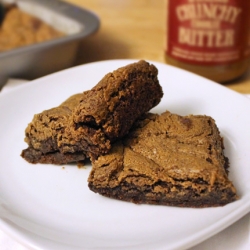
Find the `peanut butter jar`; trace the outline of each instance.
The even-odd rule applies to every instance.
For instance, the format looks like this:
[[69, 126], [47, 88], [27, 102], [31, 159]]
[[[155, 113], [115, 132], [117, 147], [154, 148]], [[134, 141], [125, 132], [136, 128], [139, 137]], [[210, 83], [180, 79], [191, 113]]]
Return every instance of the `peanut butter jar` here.
[[250, 61], [250, 0], [167, 0], [166, 4], [167, 10], [166, 48], [165, 53], [166, 62], [170, 64], [192, 72], [221, 83], [225, 83], [233, 80], [241, 76], [248, 69]]

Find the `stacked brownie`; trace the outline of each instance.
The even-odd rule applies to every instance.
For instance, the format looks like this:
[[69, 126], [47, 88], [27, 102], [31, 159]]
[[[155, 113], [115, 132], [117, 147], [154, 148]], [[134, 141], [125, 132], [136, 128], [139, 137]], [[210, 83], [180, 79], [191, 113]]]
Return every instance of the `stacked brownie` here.
[[111, 147], [111, 143], [127, 134], [133, 123], [144, 113], [148, 111], [159, 103], [163, 95], [162, 89], [158, 80], [158, 69], [154, 66], [142, 60], [118, 69], [113, 72], [108, 74], [95, 86], [91, 90], [75, 95], [71, 97], [59, 106], [35, 115], [32, 121], [25, 130], [25, 140], [28, 144], [28, 148], [22, 151], [22, 155], [28, 162], [35, 163], [43, 163], [62, 164], [79, 161], [88, 158], [95, 158], [108, 152]]
[[228, 178], [229, 161], [225, 156], [223, 150], [223, 141], [215, 122], [211, 117], [198, 115], [180, 116], [167, 111], [161, 115], [148, 113], [148, 111], [159, 103], [163, 95], [157, 76], [158, 72], [156, 67], [144, 61], [128, 65], [108, 74], [92, 89], [83, 93], [74, 95], [59, 106], [36, 115], [26, 129], [26, 136], [25, 140], [28, 144], [28, 148], [22, 151], [22, 156], [31, 163], [47, 163], [60, 164], [81, 161], [89, 157], [93, 166], [88, 180], [90, 190], [110, 198], [138, 203], [157, 204], [186, 207], [204, 207], [225, 205], [237, 199], [236, 191], [232, 183]]

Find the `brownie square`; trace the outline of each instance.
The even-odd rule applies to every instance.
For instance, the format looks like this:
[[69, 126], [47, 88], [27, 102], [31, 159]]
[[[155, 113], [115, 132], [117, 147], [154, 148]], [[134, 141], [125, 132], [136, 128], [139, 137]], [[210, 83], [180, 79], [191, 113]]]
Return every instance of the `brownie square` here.
[[88, 180], [90, 190], [107, 197], [139, 204], [143, 203], [185, 207], [201, 207], [222, 206], [237, 199], [236, 189], [233, 184], [228, 178], [228, 173], [229, 161], [225, 156], [223, 151], [224, 147], [222, 138], [214, 120], [208, 116], [196, 115], [182, 116], [166, 112], [160, 115], [154, 114], [147, 114], [135, 123], [128, 135], [114, 144], [110, 152], [92, 161], [93, 167]]

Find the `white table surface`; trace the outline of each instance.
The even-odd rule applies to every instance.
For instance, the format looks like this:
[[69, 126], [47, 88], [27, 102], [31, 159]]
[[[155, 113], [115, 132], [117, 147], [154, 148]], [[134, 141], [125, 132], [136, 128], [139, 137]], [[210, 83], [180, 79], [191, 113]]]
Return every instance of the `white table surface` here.
[[[190, 250], [246, 250], [250, 250], [250, 213], [249, 213], [232, 225], [226, 229], [205, 241], [189, 249]], [[17, 242], [4, 232], [0, 228], [0, 250], [31, 250], [28, 248], [23, 246], [18, 242]], [[16, 85], [23, 84], [26, 80], [12, 79], [11, 78], [5, 86], [1, 91], [0, 94], [4, 92], [11, 91]], [[245, 96], [250, 98], [250, 94]]]

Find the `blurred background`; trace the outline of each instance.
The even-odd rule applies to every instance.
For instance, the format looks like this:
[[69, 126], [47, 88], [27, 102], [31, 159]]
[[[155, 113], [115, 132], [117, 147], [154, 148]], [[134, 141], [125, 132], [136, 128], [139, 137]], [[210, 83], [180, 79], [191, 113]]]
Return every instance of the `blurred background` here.
[[[94, 0], [90, 1], [82, 0], [67, 0], [67, 1], [86, 8], [95, 12], [100, 17], [101, 23], [100, 30], [94, 35], [84, 40], [81, 45], [81, 49], [78, 54], [76, 64], [79, 64], [93, 61], [122, 58], [130, 58], [134, 59], [141, 58], [166, 63], [165, 56], [165, 45], [167, 37], [167, 16], [168, 8], [167, 1], [163, 0], [135, 0], [118, 1], [112, 0]], [[242, 93], [250, 93], [250, 71], [248, 66], [248, 70], [239, 78], [233, 80], [225, 85], [230, 88]], [[250, 28], [250, 23], [248, 26], [248, 31]], [[250, 13], [248, 8], [248, 13]]]
[[[151, 60], [166, 63], [165, 51], [167, 36], [167, 23], [168, 1], [164, 0], [125, 0], [69, 0], [65, 0], [66, 3], [82, 8], [94, 13], [99, 19], [100, 25], [96, 30], [86, 35], [80, 42], [79, 47], [75, 56], [70, 65], [63, 65], [64, 68], [91, 62], [96, 61], [114, 59], [140, 59]], [[250, 93], [250, 73], [249, 68], [240, 77], [224, 84], [228, 87], [242, 93]], [[1, 52], [0, 54], [0, 64], [1, 62]], [[59, 70], [55, 67], [54, 71]], [[49, 2], [41, 0], [40, 2]], [[182, 1], [173, 1], [177, 3]], [[52, 55], [51, 60], [54, 59]]]

